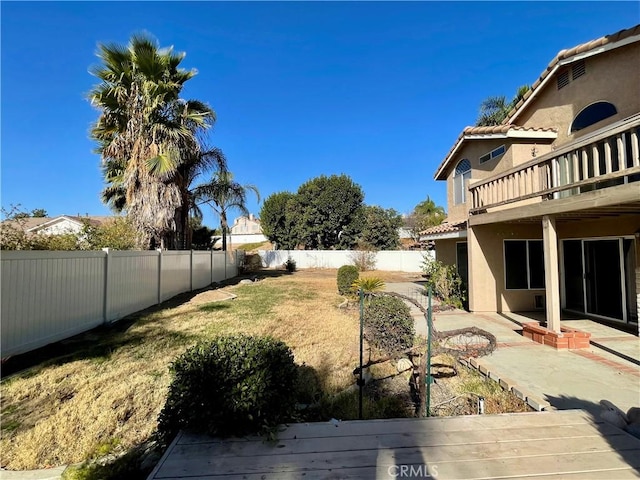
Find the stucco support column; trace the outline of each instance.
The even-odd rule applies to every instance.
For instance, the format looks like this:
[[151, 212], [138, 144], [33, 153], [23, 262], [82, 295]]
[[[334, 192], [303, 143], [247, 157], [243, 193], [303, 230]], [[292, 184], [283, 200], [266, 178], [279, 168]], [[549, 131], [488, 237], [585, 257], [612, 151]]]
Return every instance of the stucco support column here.
[[558, 244], [555, 218], [548, 216], [543, 216], [542, 220], [545, 276], [546, 302], [546, 314], [547, 328], [555, 332], [560, 333], [560, 295], [558, 263]]

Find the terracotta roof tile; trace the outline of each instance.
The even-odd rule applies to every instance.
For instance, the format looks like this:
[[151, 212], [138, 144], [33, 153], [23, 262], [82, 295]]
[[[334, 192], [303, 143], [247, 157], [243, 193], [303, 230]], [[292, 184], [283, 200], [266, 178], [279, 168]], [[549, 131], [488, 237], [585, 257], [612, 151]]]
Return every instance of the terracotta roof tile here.
[[525, 95], [514, 107], [509, 113], [502, 124], [507, 124], [524, 103], [533, 93], [560, 62], [576, 55], [588, 52], [612, 43], [618, 42], [625, 39], [636, 35], [640, 35], [640, 24], [630, 28], [622, 30], [613, 34], [607, 35], [576, 46], [568, 49], [561, 50], [541, 74], [539, 78], [534, 82], [530, 90]]
[[466, 230], [467, 228], [467, 221], [456, 223], [451, 224], [446, 222], [436, 226], [427, 229], [418, 233], [421, 235], [431, 235], [438, 234], [453, 233]]

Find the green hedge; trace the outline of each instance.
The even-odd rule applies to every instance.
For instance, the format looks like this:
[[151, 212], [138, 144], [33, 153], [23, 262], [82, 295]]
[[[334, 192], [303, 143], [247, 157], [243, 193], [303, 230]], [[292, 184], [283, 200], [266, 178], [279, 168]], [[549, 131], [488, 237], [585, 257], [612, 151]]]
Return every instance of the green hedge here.
[[357, 267], [353, 265], [344, 265], [339, 268], [337, 274], [337, 283], [338, 291], [341, 295], [345, 295], [349, 294], [352, 290], [352, 285], [359, 277], [359, 272]]
[[175, 360], [170, 367], [174, 375], [165, 405], [160, 414], [158, 430], [160, 440], [166, 445], [182, 429], [222, 436], [242, 435], [259, 432], [289, 420], [295, 406], [295, 388], [297, 371], [291, 350], [283, 342], [267, 337], [238, 336], [221, 337], [209, 342], [203, 342], [189, 349]]
[[365, 338], [370, 345], [390, 355], [407, 349], [413, 346], [415, 333], [414, 320], [411, 315], [409, 307], [401, 299], [388, 296], [376, 296], [369, 299], [365, 304], [363, 317], [365, 329]]

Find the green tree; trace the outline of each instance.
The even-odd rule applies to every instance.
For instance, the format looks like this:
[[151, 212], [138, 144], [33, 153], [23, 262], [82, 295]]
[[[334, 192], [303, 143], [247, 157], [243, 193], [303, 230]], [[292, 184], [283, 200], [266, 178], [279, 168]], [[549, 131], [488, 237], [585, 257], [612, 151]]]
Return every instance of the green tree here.
[[410, 230], [411, 234], [416, 241], [419, 236], [419, 232], [433, 226], [440, 225], [446, 217], [445, 209], [441, 206], [439, 206], [428, 196], [425, 200], [417, 204], [412, 212], [405, 220], [405, 226]]
[[519, 87], [515, 95], [511, 101], [507, 101], [506, 96], [490, 96], [481, 102], [479, 116], [476, 122], [476, 126], [489, 126], [500, 125], [507, 117], [509, 113], [530, 89], [530, 85], [524, 85]]
[[216, 241], [221, 237], [215, 237], [220, 234], [217, 229], [212, 229], [202, 224], [202, 219], [198, 217], [192, 217], [189, 219], [190, 229], [192, 233], [191, 248], [195, 250], [211, 250]]
[[176, 229], [176, 213], [184, 203], [180, 185], [176, 178], [178, 168], [187, 154], [195, 155], [200, 151], [199, 134], [210, 126], [216, 118], [213, 111], [201, 102], [182, 100], [179, 95], [185, 83], [195, 75], [195, 70], [188, 71], [179, 67], [184, 53], [174, 53], [171, 48], [160, 49], [156, 41], [146, 34], [132, 36], [128, 46], [113, 44], [100, 44], [98, 54], [102, 63], [90, 70], [100, 81], [89, 94], [90, 102], [100, 110], [100, 116], [91, 131], [91, 136], [98, 144], [97, 152], [101, 155], [104, 174], [108, 184], [102, 197], [114, 208], [124, 207], [144, 244], [151, 242], [164, 248]]
[[83, 249], [92, 250], [98, 250], [104, 248], [108, 248], [116, 250], [130, 250], [138, 248], [138, 237], [135, 228], [129, 218], [124, 216], [115, 216], [98, 225], [93, 224], [90, 222], [85, 222], [81, 235]]
[[291, 214], [295, 221], [295, 235], [307, 249], [348, 249], [354, 246], [361, 233], [363, 224], [363, 203], [364, 195], [360, 186], [354, 183], [351, 178], [343, 174], [328, 176], [322, 175], [310, 180], [299, 187], [297, 194], [291, 204]]
[[288, 250], [295, 249], [299, 243], [295, 235], [294, 228], [294, 220], [290, 211], [295, 200], [295, 196], [292, 192], [284, 192], [272, 193], [263, 203], [260, 213], [260, 220], [263, 234], [273, 243], [277, 249], [284, 249]]
[[399, 248], [399, 235], [398, 230], [402, 225], [403, 221], [401, 215], [393, 209], [384, 209], [378, 206], [364, 206], [364, 224], [361, 237], [361, 241], [365, 244], [380, 250], [392, 250]]
[[254, 192], [259, 203], [260, 199], [258, 188], [250, 184], [243, 185], [233, 180], [233, 173], [226, 171], [216, 171], [209, 182], [196, 187], [193, 192], [194, 204], [199, 205], [205, 204], [209, 205], [220, 220], [222, 240], [222, 247], [223, 251], [227, 250], [226, 238], [229, 231], [228, 218], [228, 212], [233, 209], [237, 209], [244, 215], [249, 215], [249, 211], [246, 207], [247, 194], [248, 190]]
[[33, 209], [31, 212], [31, 217], [38, 218], [44, 218], [48, 216], [46, 209], [38, 208], [37, 209]]

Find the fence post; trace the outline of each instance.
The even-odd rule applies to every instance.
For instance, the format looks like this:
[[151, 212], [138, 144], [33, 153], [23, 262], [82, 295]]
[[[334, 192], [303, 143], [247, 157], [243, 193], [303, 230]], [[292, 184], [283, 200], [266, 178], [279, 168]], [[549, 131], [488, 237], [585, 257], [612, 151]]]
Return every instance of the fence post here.
[[192, 248], [190, 251], [190, 291], [193, 291], [193, 283], [194, 267], [193, 262], [194, 256], [194, 252]]
[[210, 255], [210, 285], [213, 284], [214, 278], [214, 259], [213, 250], [211, 250], [209, 251]]
[[104, 285], [103, 296], [104, 294], [103, 303], [103, 322], [104, 324], [108, 323], [109, 317], [109, 293], [110, 295], [109, 286], [109, 280], [111, 257], [109, 248], [101, 248], [105, 253], [105, 266], [104, 281]]
[[158, 299], [158, 304], [162, 304], [162, 249], [158, 248], [157, 250], [158, 254], [158, 279], [157, 283], [158, 287], [158, 291], [157, 295]]

